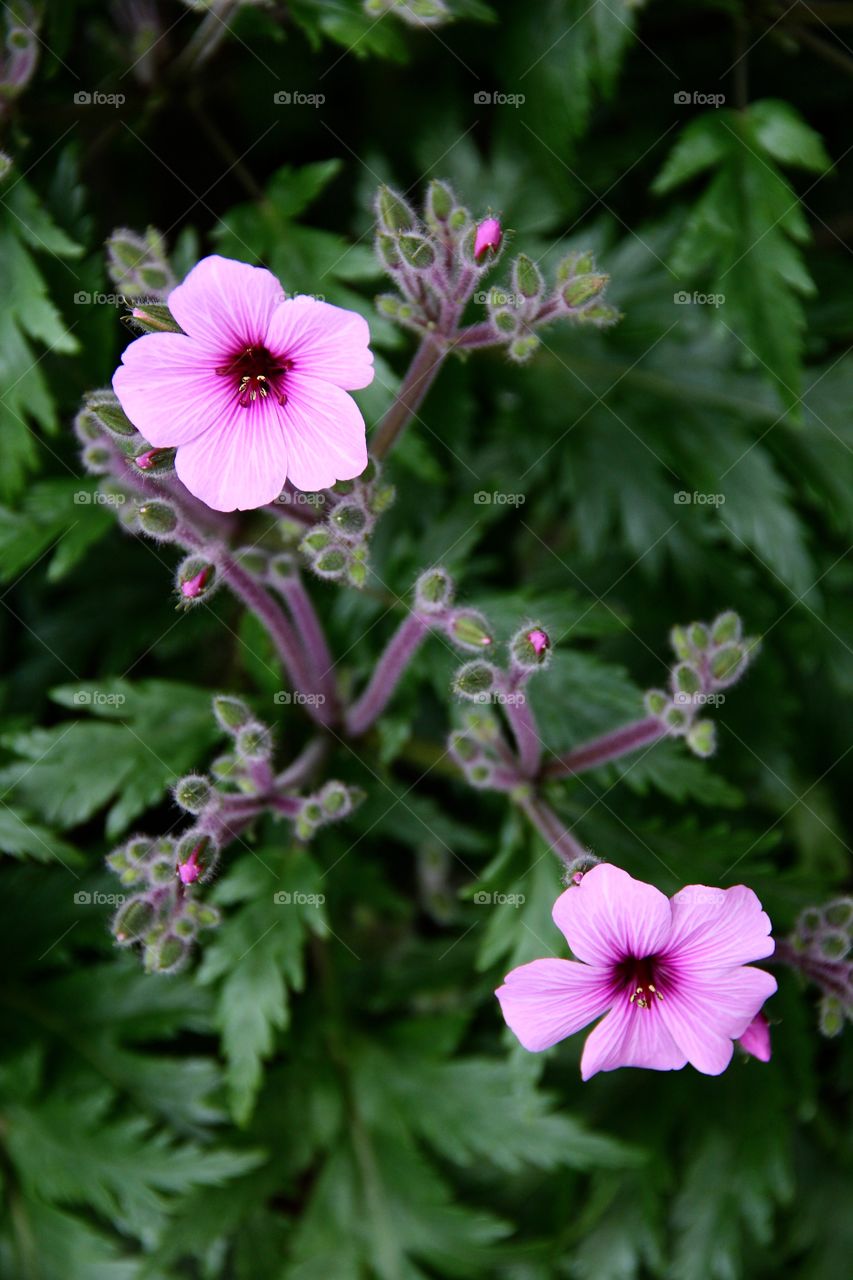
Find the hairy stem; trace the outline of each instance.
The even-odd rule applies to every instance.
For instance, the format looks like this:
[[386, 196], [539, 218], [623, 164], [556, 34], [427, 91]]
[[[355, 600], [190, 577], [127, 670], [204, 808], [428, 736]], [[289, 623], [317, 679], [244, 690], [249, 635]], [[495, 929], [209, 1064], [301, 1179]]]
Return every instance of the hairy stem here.
[[517, 799], [519, 806], [552, 849], [567, 867], [571, 866], [587, 852], [577, 839], [570, 833], [547, 803], [536, 795], [526, 795], [522, 792]]
[[358, 700], [350, 707], [345, 720], [346, 728], [349, 734], [356, 737], [366, 732], [384, 710], [408, 664], [430, 628], [430, 623], [419, 614], [410, 613], [400, 625], [379, 660], [366, 689]]
[[325, 698], [327, 712], [331, 719], [337, 719], [339, 709], [338, 696], [334, 671], [335, 665], [323, 626], [302, 581], [297, 573], [280, 584], [279, 589], [287, 605], [303, 648], [306, 666], [315, 682], [320, 695]]
[[503, 704], [503, 709], [515, 740], [520, 771], [524, 777], [529, 778], [536, 776], [540, 764], [542, 744], [533, 712], [522, 688], [508, 689], [506, 700]]
[[666, 730], [655, 717], [647, 717], [628, 724], [579, 746], [546, 765], [542, 772], [544, 777], [549, 778], [580, 774], [640, 749], [666, 736]]
[[400, 387], [396, 398], [378, 425], [371, 443], [371, 452], [375, 458], [380, 459], [387, 455], [398, 437], [421, 405], [447, 354], [446, 347], [437, 343], [430, 337], [424, 337], [412, 361]]

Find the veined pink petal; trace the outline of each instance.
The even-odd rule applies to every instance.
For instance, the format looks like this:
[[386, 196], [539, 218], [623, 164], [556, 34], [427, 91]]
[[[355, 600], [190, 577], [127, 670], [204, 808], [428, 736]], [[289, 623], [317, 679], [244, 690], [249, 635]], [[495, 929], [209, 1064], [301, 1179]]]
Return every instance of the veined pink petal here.
[[771, 1061], [771, 1040], [769, 1024], [766, 1018], [762, 1013], [758, 1013], [744, 1032], [738, 1039], [739, 1046], [748, 1054], [763, 1062]]
[[357, 313], [307, 297], [300, 296], [285, 301], [272, 316], [266, 340], [269, 350], [294, 362], [294, 371], [332, 383], [346, 390], [363, 388], [370, 384], [374, 378], [373, 357], [369, 349], [370, 334], [367, 322]]
[[225, 380], [216, 376], [211, 366], [200, 360], [197, 343], [185, 334], [157, 333], [143, 336], [131, 343], [122, 354], [122, 362], [113, 376], [113, 389], [129, 419], [151, 445], [158, 447], [172, 447], [194, 439], [220, 419], [234, 393]]
[[719, 969], [764, 958], [774, 953], [775, 943], [770, 937], [771, 923], [754, 892], [743, 885], [724, 890], [700, 885], [687, 886], [672, 898], [672, 931], [666, 947], [667, 958], [676, 962], [679, 970]]
[[284, 300], [282, 286], [273, 274], [266, 269], [212, 254], [201, 260], [188, 274], [183, 282], [170, 293], [167, 301], [170, 311], [185, 333], [223, 358], [234, 354], [236, 347], [264, 346], [274, 311]]
[[366, 428], [360, 411], [354, 400], [344, 391], [331, 383], [294, 371], [287, 378], [288, 401], [280, 412], [287, 444], [288, 464], [288, 477], [297, 489], [312, 491], [331, 486], [337, 481], [355, 478], [362, 473], [367, 465]]
[[272, 401], [260, 401], [243, 408], [233, 401], [217, 426], [191, 442], [179, 446], [175, 460], [176, 473], [188, 490], [214, 510], [225, 511], [254, 509], [273, 501], [282, 490], [287, 473], [288, 454], [279, 407]]
[[581, 1073], [584, 1080], [599, 1072], [630, 1066], [661, 1070], [678, 1070], [686, 1065], [687, 1057], [683, 1050], [676, 1044], [661, 1017], [659, 1003], [645, 1009], [630, 1003], [626, 992], [619, 994], [611, 1010], [587, 1037], [581, 1061]]
[[509, 973], [496, 993], [506, 1022], [525, 1048], [535, 1052], [547, 1049], [590, 1023], [609, 1007], [613, 998], [613, 985], [608, 976], [587, 966], [560, 959], [544, 958], [522, 965]]
[[579, 885], [570, 887], [558, 899], [553, 909], [553, 919], [566, 938], [577, 959], [601, 967], [614, 964], [627, 956], [642, 957], [654, 955], [664, 947], [671, 928], [670, 900], [653, 886], [636, 880], [623, 870], [611, 864], [603, 863], [595, 866], [584, 875]]
[[731, 1061], [734, 1040], [742, 1035], [764, 1003], [777, 989], [776, 979], [765, 971], [746, 966], [739, 966], [727, 970], [688, 975], [680, 973], [665, 984], [664, 999], [657, 1005], [657, 1011], [673, 1038], [696, 1069], [708, 1075], [720, 1074]]

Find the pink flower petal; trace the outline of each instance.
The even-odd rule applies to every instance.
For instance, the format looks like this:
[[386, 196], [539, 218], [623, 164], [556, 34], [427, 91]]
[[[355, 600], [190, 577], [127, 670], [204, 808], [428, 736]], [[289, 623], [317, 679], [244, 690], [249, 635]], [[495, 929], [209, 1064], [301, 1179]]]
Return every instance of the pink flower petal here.
[[623, 870], [610, 864], [598, 864], [585, 874], [579, 885], [570, 887], [558, 898], [553, 910], [553, 919], [566, 938], [574, 955], [589, 964], [604, 967], [629, 956], [640, 958], [656, 954], [664, 947], [671, 928], [670, 901], [655, 887], [634, 879]]
[[770, 937], [771, 923], [754, 892], [745, 886], [737, 886], [725, 890], [695, 884], [682, 890], [671, 899], [673, 927], [666, 949], [667, 957], [676, 962], [679, 969], [719, 969], [764, 958], [773, 954], [775, 943]]
[[496, 993], [506, 1022], [524, 1047], [530, 1051], [537, 1052], [548, 1048], [590, 1023], [608, 1008], [613, 998], [612, 984], [607, 976], [589, 967], [565, 960], [545, 958], [533, 961], [511, 971]]
[[686, 1066], [687, 1056], [675, 1042], [660, 1015], [660, 1007], [657, 1003], [646, 1009], [630, 1004], [626, 993], [619, 995], [612, 1009], [587, 1038], [581, 1061], [581, 1073], [584, 1080], [599, 1072], [630, 1066], [659, 1070], [677, 1070]]
[[184, 332], [223, 358], [233, 354], [237, 348], [265, 345], [273, 314], [284, 299], [283, 287], [273, 274], [265, 269], [212, 254], [201, 260], [168, 296], [168, 307]]
[[287, 473], [288, 456], [280, 409], [274, 402], [260, 401], [245, 408], [232, 401], [228, 414], [223, 416], [218, 426], [209, 430], [197, 439], [179, 447], [175, 460], [176, 473], [188, 490], [214, 510], [225, 511], [253, 509], [273, 501], [282, 490]]
[[374, 378], [373, 357], [369, 349], [370, 333], [367, 322], [357, 313], [310, 298], [301, 296], [287, 300], [277, 309], [271, 320], [267, 336], [267, 347], [278, 355], [293, 361], [297, 372], [332, 383], [341, 388], [351, 390], [366, 387]]
[[366, 428], [360, 411], [354, 400], [344, 391], [331, 383], [294, 371], [286, 377], [288, 400], [281, 413], [287, 445], [288, 461], [288, 477], [296, 488], [307, 491], [317, 490], [331, 486], [337, 481], [354, 478], [361, 474], [367, 465]]
[[766, 1018], [762, 1013], [758, 1013], [737, 1041], [740, 1047], [748, 1054], [763, 1062], [771, 1061], [771, 1041], [769, 1024]]
[[198, 345], [185, 334], [159, 333], [142, 336], [131, 343], [122, 354], [122, 363], [113, 376], [113, 389], [129, 419], [151, 445], [158, 447], [172, 447], [194, 439], [217, 421], [234, 395], [227, 379], [216, 377], [211, 364], [200, 361]]
[[718, 1075], [729, 1065], [733, 1050], [732, 1041], [742, 1035], [764, 1003], [777, 989], [776, 980], [763, 970], [742, 966], [723, 971], [706, 973], [702, 976], [680, 974], [664, 984], [664, 998], [658, 1005], [659, 1015], [675, 1041], [695, 1068], [704, 1074]]

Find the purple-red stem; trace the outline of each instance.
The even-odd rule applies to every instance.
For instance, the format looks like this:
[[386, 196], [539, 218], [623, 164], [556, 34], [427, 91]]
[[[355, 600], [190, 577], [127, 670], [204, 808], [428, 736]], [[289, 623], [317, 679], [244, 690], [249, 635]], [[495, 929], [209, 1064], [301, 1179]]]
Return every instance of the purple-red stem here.
[[339, 709], [334, 669], [335, 665], [322, 625], [311, 600], [299, 576], [295, 574], [280, 583], [279, 589], [287, 604], [303, 647], [307, 667], [317, 682], [318, 691], [325, 697], [328, 713], [331, 719], [337, 719]]
[[421, 405], [447, 354], [447, 348], [440, 339], [438, 343], [428, 336], [423, 339], [405, 375], [397, 396], [377, 427], [371, 442], [371, 452], [375, 458], [381, 459], [388, 453], [396, 440]]
[[533, 713], [522, 686], [517, 681], [505, 682], [506, 699], [502, 705], [509, 725], [515, 740], [520, 771], [524, 777], [529, 778], [536, 776], [540, 764], [542, 744]]
[[516, 801], [539, 832], [568, 868], [579, 859], [585, 856], [587, 852], [577, 839], [564, 826], [555, 813], [545, 801], [534, 795], [527, 795], [522, 792]]
[[430, 628], [430, 621], [416, 613], [410, 613], [401, 624], [378, 661], [367, 687], [359, 699], [350, 707], [345, 719], [346, 730], [353, 736], [359, 736], [368, 730], [385, 708], [409, 662], [420, 645]]
[[542, 777], [551, 778], [579, 774], [631, 753], [666, 736], [666, 728], [654, 717], [648, 717], [631, 723], [573, 749], [545, 766]]

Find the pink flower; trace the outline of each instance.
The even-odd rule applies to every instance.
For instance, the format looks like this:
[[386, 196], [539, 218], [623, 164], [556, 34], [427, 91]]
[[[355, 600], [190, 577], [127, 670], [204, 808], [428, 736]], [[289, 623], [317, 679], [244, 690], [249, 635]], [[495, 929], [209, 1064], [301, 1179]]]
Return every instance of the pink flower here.
[[702, 886], [687, 886], [670, 900], [657, 889], [608, 864], [598, 864], [558, 898], [552, 915], [578, 960], [540, 959], [513, 969], [497, 993], [507, 1023], [527, 1050], [542, 1051], [601, 1017], [585, 1042], [581, 1065], [582, 1078], [628, 1065], [668, 1071], [683, 1068], [688, 1061], [703, 1074], [719, 1075], [731, 1061], [734, 1040], [742, 1036], [777, 985], [773, 976], [747, 963], [773, 954], [772, 927], [755, 894], [743, 885], [724, 890]]
[[366, 387], [374, 377], [367, 322], [357, 314], [307, 297], [285, 298], [280, 284], [269, 271], [215, 255], [201, 260], [168, 298], [168, 307], [184, 333], [164, 332], [144, 335], [127, 346], [112, 385], [128, 417], [153, 447], [177, 447], [175, 464], [178, 476], [190, 492], [216, 510], [252, 509], [277, 499], [287, 478], [297, 489], [317, 490], [359, 475], [367, 464], [365, 425], [358, 407], [346, 391]]
[[476, 229], [474, 247], [474, 256], [477, 261], [488, 251], [496, 253], [500, 247], [502, 240], [502, 232], [501, 225], [498, 219], [490, 216], [479, 223]]
[[748, 1054], [763, 1062], [768, 1062], [771, 1057], [771, 1041], [769, 1024], [765, 1016], [759, 1012], [738, 1040], [739, 1046]]

